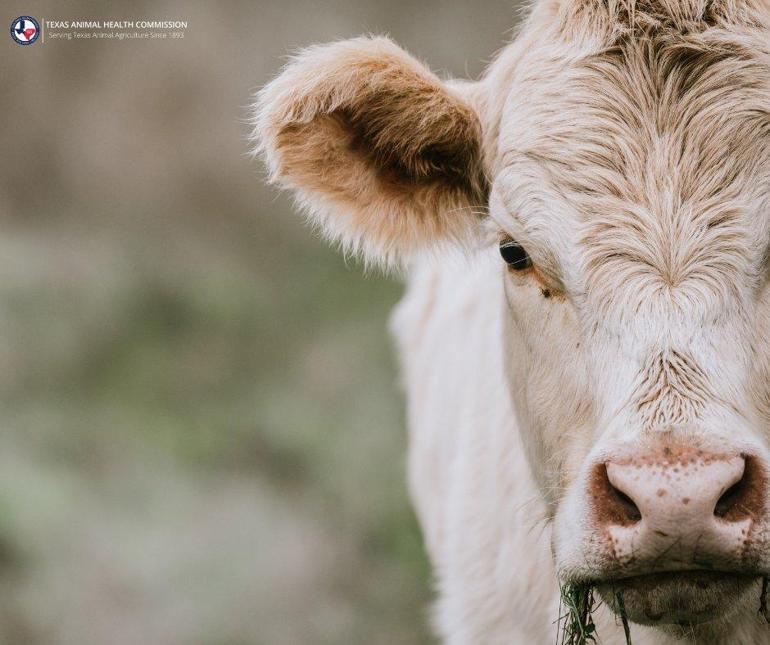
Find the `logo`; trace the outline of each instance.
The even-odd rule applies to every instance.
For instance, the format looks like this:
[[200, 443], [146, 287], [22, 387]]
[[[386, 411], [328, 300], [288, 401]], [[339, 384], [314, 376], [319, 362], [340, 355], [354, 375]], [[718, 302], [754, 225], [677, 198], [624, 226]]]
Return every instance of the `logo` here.
[[20, 16], [12, 21], [10, 31], [11, 36], [16, 43], [20, 45], [30, 45], [37, 41], [40, 33], [40, 27], [38, 22], [30, 16]]

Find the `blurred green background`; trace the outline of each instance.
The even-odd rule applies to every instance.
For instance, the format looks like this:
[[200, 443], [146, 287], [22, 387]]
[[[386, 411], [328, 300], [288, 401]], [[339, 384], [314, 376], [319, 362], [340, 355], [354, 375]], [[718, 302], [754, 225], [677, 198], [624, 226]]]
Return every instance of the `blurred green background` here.
[[403, 405], [385, 320], [403, 287], [346, 262], [304, 228], [288, 197], [262, 184], [263, 168], [245, 154], [249, 95], [278, 71], [286, 55], [300, 46], [369, 32], [387, 33], [442, 74], [475, 77], [505, 40], [517, 16], [510, 0], [389, 2], [373, 0], [225, 2], [12, 2], [3, 3], [4, 24], [25, 13], [42, 20], [176, 19], [190, 22], [184, 39], [177, 41], [40, 42], [23, 48], [2, 36], [0, 115], [0, 642], [32, 644], [174, 644], [429, 643], [427, 621], [431, 577], [404, 484], [405, 431]]

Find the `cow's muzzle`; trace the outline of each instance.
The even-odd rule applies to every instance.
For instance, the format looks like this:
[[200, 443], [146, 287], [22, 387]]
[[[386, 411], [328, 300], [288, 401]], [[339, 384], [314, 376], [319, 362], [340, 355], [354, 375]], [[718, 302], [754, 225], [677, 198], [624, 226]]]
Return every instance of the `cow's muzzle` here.
[[751, 454], [710, 451], [689, 447], [660, 446], [655, 449], [606, 459], [595, 465], [588, 482], [589, 505], [595, 530], [594, 548], [603, 551], [605, 565], [596, 582], [601, 595], [614, 608], [621, 593], [629, 617], [635, 622], [651, 624], [672, 623], [696, 624], [723, 615], [738, 596], [757, 586], [761, 573], [760, 542], [766, 542], [760, 534], [767, 529], [767, 472], [763, 459]]

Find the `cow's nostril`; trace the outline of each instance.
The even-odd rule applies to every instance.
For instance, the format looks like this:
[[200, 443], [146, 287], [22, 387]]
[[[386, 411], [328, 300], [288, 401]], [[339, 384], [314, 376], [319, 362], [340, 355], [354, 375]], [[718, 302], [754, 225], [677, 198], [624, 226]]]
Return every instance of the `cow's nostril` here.
[[618, 501], [622, 506], [626, 515], [627, 519], [633, 522], [637, 522], [641, 520], [641, 512], [633, 500], [619, 489], [611, 485], [612, 490]]
[[717, 501], [714, 510], [714, 515], [728, 521], [739, 521], [756, 515], [762, 511], [762, 476], [753, 457], [745, 457], [744, 468], [741, 478], [726, 490]]
[[598, 519], [603, 523], [616, 524], [628, 526], [639, 522], [642, 517], [641, 511], [632, 498], [614, 485], [610, 480], [606, 464], [599, 464], [595, 470], [591, 488]]
[[745, 477], [732, 486], [720, 497], [715, 506], [714, 513], [717, 517], [724, 518], [730, 513], [740, 512], [740, 507], [742, 506], [741, 499], [745, 490]]

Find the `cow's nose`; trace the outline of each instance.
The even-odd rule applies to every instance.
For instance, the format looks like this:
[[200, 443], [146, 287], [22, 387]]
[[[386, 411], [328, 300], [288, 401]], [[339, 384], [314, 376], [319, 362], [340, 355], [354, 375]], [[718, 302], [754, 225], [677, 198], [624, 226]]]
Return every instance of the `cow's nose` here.
[[700, 523], [711, 523], [716, 517], [734, 519], [745, 516], [748, 511], [746, 495], [747, 491], [746, 462], [745, 457], [735, 456], [730, 458], [702, 459], [694, 463], [675, 461], [659, 463], [649, 460], [631, 460], [624, 463], [605, 463], [609, 502], [616, 500], [616, 519], [623, 523], [639, 521], [643, 518], [653, 524], [665, 524], [685, 518], [691, 521], [695, 519]]
[[735, 559], [744, 549], [749, 538], [752, 523], [763, 517], [765, 508], [764, 475], [757, 458], [738, 455], [709, 454], [702, 451], [677, 454], [669, 451], [606, 462], [597, 466], [591, 485], [591, 495], [597, 524], [606, 529], [614, 556], [620, 563], [641, 560], [654, 561], [657, 568], [710, 566]]

